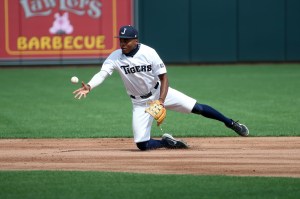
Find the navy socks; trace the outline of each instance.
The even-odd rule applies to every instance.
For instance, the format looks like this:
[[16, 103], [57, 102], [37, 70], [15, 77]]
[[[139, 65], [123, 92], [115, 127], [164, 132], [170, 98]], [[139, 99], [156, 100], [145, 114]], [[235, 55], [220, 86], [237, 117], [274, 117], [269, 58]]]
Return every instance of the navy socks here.
[[143, 150], [148, 150], [153, 149], [160, 148], [164, 147], [163, 141], [161, 140], [157, 140], [151, 139], [148, 141], [136, 143], [137, 146], [140, 150], [145, 151]]
[[222, 114], [213, 108], [207, 105], [196, 103], [192, 110], [192, 113], [199, 114], [205, 117], [217, 120], [222, 122], [228, 127], [232, 125], [232, 120], [226, 117]]

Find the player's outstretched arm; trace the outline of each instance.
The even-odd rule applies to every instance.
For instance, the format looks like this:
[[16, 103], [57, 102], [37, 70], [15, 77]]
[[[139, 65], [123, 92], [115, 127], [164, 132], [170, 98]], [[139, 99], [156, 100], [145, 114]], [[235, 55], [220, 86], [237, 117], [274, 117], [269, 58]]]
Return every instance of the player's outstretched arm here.
[[83, 95], [85, 99], [86, 95], [90, 92], [91, 87], [87, 84], [86, 85], [83, 81], [82, 83], [82, 87], [74, 91], [73, 94], [76, 96], [73, 96], [77, 99], [81, 99], [81, 98]]
[[98, 86], [103, 83], [103, 82], [109, 75], [109, 73], [103, 70], [101, 70], [101, 71], [94, 75], [92, 79], [86, 85], [83, 81], [82, 83], [82, 87], [74, 91], [73, 94], [75, 94], [75, 98], [80, 99], [81, 99], [82, 96], [86, 97], [86, 96], [91, 90], [92, 89]]

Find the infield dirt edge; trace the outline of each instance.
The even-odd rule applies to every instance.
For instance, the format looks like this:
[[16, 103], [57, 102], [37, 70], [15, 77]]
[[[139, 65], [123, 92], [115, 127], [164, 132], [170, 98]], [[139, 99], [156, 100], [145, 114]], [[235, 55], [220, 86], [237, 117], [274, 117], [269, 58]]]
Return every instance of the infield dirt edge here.
[[190, 149], [176, 150], [161, 149], [143, 152], [138, 150], [133, 142], [133, 138], [101, 138], [69, 139], [0, 139], [0, 170], [58, 170], [97, 171], [120, 172], [142, 173], [159, 174], [182, 174], [205, 175], [255, 176], [294, 177], [300, 177], [300, 137], [226, 137], [222, 138], [178, 138], [187, 141], [190, 146]]

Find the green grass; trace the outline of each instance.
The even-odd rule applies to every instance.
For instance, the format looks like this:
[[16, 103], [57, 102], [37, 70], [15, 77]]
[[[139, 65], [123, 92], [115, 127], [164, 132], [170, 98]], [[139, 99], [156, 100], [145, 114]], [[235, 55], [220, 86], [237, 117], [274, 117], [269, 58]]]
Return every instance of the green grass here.
[[[102, 86], [92, 91], [85, 100], [77, 100], [73, 98], [72, 92], [80, 86], [69, 83], [72, 75], [76, 75], [82, 80], [87, 81], [98, 71], [100, 67], [77, 68], [32, 69], [0, 69], [1, 86], [0, 105], [0, 138], [65, 138], [88, 137], [132, 137], [131, 126], [131, 104], [118, 74], [115, 74], [104, 82]], [[166, 175], [154, 175], [122, 173], [53, 171], [0, 171], [0, 199], [20, 198], [25, 199], [46, 198], [81, 198], [125, 198], [162, 198], [166, 199], [181, 198], [233, 198], [265, 198], [298, 198], [300, 194], [300, 178], [234, 177], [220, 176]], [[171, 86], [195, 98], [201, 103], [210, 105], [229, 117], [239, 120], [250, 128], [251, 136], [300, 136], [299, 112], [300, 108], [300, 64], [255, 65], [192, 67], [168, 67], [168, 74]], [[163, 129], [172, 133], [176, 136], [237, 136], [221, 123], [191, 114], [182, 114], [169, 111]], [[153, 136], [161, 136], [160, 130], [153, 125]]]
[[107, 199], [112, 198], [133, 199], [137, 198], [150, 199], [156, 198], [171, 199], [176, 198], [187, 199], [200, 198], [204, 199], [225, 198], [236, 199], [261, 198], [265, 199], [274, 198], [294, 199], [299, 197], [300, 193], [300, 178], [279, 178], [247, 177], [200, 176], [184, 175], [156, 175], [140, 174], [118, 173], [90, 172], [85, 172], [35, 171], [31, 172], [23, 171], [4, 172], [0, 171], [0, 176], [1, 180], [0, 187], [0, 199], [12, 199], [16, 198], [29, 199], [51, 199], [70, 198], [75, 199], [96, 198]]
[[[77, 100], [73, 98], [72, 92], [80, 86], [70, 84], [70, 78], [74, 75], [87, 82], [99, 69], [99, 67], [64, 68], [42, 69], [33, 68], [27, 69], [0, 69], [1, 84], [0, 113], [0, 138], [23, 138], [100, 137], [132, 137], [131, 124], [131, 102], [126, 93], [119, 74], [115, 73], [100, 86], [91, 92], [85, 100]], [[207, 104], [215, 108], [227, 116], [246, 124], [249, 128], [252, 136], [300, 136], [299, 114], [300, 106], [300, 64], [273, 64], [262, 65], [219, 66], [201, 67], [168, 67], [168, 74], [171, 86], [195, 98], [201, 103]], [[163, 129], [177, 136], [237, 136], [228, 129], [221, 123], [191, 114], [184, 114], [168, 111]], [[153, 136], [161, 136], [160, 129], [153, 125]]]

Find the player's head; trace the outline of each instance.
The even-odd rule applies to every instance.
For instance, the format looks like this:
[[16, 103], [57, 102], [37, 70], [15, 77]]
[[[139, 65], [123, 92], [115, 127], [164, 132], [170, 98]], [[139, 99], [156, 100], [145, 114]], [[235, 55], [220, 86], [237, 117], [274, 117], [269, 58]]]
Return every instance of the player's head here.
[[130, 25], [125, 25], [127, 26], [122, 26], [119, 30], [119, 36], [116, 36], [116, 38], [132, 39], [137, 39], [138, 37], [138, 32], [134, 27]]
[[116, 38], [119, 38], [120, 44], [121, 50], [122, 48], [122, 53], [126, 54], [130, 52], [134, 49], [135, 49], [138, 43], [138, 32], [134, 27], [130, 25], [125, 25], [127, 26], [122, 26], [119, 31], [119, 36], [116, 36]]

